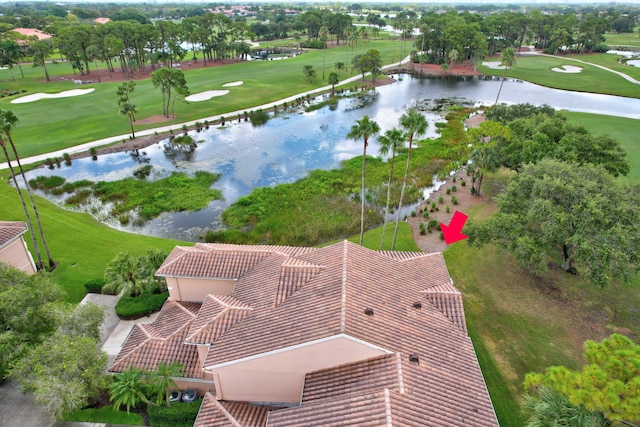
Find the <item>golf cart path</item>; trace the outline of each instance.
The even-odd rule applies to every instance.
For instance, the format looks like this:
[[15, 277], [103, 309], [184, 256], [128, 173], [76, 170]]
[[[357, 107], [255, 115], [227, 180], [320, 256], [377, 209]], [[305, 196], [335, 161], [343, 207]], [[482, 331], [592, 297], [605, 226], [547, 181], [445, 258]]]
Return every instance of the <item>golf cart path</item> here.
[[[332, 85], [328, 85], [311, 90], [269, 103], [253, 107], [190, 121], [182, 123], [174, 124], [136, 132], [136, 136], [146, 136], [153, 135], [157, 133], [165, 133], [170, 131], [181, 130], [183, 126], [191, 127], [200, 122], [207, 120], [213, 122], [220, 120], [223, 116], [230, 117], [248, 112], [264, 109], [269, 109], [286, 102], [291, 102], [301, 97], [324, 92], [331, 90]], [[105, 138], [89, 142], [59, 150], [20, 159], [21, 163], [25, 165], [42, 162], [49, 158], [62, 157], [65, 153], [70, 154], [87, 151], [91, 149], [129, 139], [130, 134], [125, 134]], [[344, 80], [337, 84], [336, 87], [351, 83], [362, 79], [362, 75], [357, 75]], [[409, 63], [410, 57], [408, 56], [399, 62], [383, 66], [383, 70]], [[0, 164], [0, 170], [9, 168], [6, 161]]]

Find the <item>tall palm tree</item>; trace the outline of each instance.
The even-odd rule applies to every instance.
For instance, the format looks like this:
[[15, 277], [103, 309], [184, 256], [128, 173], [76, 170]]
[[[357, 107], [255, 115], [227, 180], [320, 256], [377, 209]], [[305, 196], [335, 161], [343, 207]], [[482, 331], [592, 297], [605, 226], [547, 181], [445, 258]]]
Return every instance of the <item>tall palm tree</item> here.
[[525, 395], [521, 405], [524, 413], [527, 418], [526, 427], [561, 426], [572, 427], [581, 427], [585, 426], [596, 427], [607, 427], [612, 425], [600, 412], [590, 411], [583, 406], [575, 406], [571, 404], [567, 396], [561, 394], [550, 388], [542, 387], [537, 391], [535, 396], [527, 394]]
[[322, 78], [324, 81], [325, 77], [325, 64], [327, 45], [327, 38], [329, 34], [329, 30], [328, 27], [323, 25], [318, 31], [318, 36], [320, 40], [324, 42], [323, 51], [324, 51], [323, 58], [323, 65]]
[[146, 373], [142, 370], [134, 367], [130, 367], [122, 372], [114, 375], [114, 381], [109, 385], [110, 395], [110, 399], [115, 407], [118, 408], [124, 404], [127, 409], [128, 413], [131, 407], [135, 407], [141, 403], [151, 404], [146, 395], [147, 384], [146, 383]]
[[380, 249], [382, 249], [386, 232], [387, 220], [389, 211], [391, 195], [392, 179], [394, 170], [395, 156], [397, 150], [403, 143], [405, 137], [400, 129], [394, 128], [393, 129], [386, 131], [384, 135], [379, 137], [378, 139], [380, 146], [379, 150], [382, 155], [387, 156], [391, 151], [390, 168], [388, 183], [387, 194], [384, 218], [384, 222], [382, 236], [380, 245]]
[[37, 258], [37, 264], [36, 266], [38, 270], [44, 269], [44, 266], [38, 245], [35, 236], [34, 231], [29, 213], [23, 196], [12, 166], [9, 155], [6, 148], [6, 143], [4, 139], [0, 137], [0, 146], [2, 147], [11, 175], [12, 179], [14, 183], [20, 199], [22, 204], [30, 234], [32, 238], [32, 241]]
[[[12, 111], [0, 109], [0, 132], [3, 138], [7, 140], [10, 144], [20, 171], [21, 176], [24, 182], [24, 185], [27, 191], [38, 227], [40, 236], [48, 258], [49, 270], [53, 270], [57, 264], [52, 257], [45, 237], [36, 203], [27, 180], [14, 142], [11, 135], [11, 132], [14, 126], [18, 124], [18, 119]], [[38, 261], [42, 262], [40, 257]]]
[[366, 151], [368, 144], [368, 139], [379, 132], [380, 128], [377, 122], [373, 121], [366, 115], [365, 115], [353, 125], [347, 137], [356, 140], [363, 138], [362, 176], [361, 185], [361, 192], [360, 196], [361, 200], [361, 223], [359, 244], [362, 246], [364, 230], [364, 218], [365, 196], [365, 185], [366, 163]]
[[515, 49], [511, 47], [505, 49], [502, 53], [502, 59], [501, 63], [504, 67], [504, 71], [503, 76], [496, 99], [495, 104], [496, 106], [504, 83], [506, 78], [507, 70], [508, 69], [514, 66], [516, 62]]
[[173, 378], [182, 376], [183, 365], [175, 361], [168, 364], [163, 361], [158, 363], [156, 370], [149, 374], [150, 384], [151, 390], [156, 393], [156, 403], [159, 404], [164, 403], [168, 404], [169, 399], [169, 395], [172, 389], [177, 389], [177, 386]]
[[420, 136], [425, 134], [428, 126], [428, 123], [424, 115], [413, 108], [410, 108], [400, 119], [400, 125], [404, 130], [409, 143], [407, 158], [404, 175], [398, 207], [396, 221], [391, 249], [391, 250], [395, 250], [395, 245], [397, 238], [397, 234], [400, 220], [403, 198], [408, 177], [414, 136]]
[[493, 147], [483, 146], [484, 147], [477, 148], [471, 153], [470, 160], [472, 160], [474, 168], [474, 177], [476, 178], [475, 185], [475, 194], [479, 196], [480, 194], [482, 181], [485, 173], [490, 172], [494, 172], [499, 166], [499, 160], [496, 151]]
[[105, 269], [105, 285], [102, 287], [104, 292], [119, 294], [123, 292], [125, 296], [134, 293], [135, 295], [142, 293], [142, 285], [139, 279], [138, 269], [138, 260], [128, 253], [120, 252], [117, 256], [108, 263]]

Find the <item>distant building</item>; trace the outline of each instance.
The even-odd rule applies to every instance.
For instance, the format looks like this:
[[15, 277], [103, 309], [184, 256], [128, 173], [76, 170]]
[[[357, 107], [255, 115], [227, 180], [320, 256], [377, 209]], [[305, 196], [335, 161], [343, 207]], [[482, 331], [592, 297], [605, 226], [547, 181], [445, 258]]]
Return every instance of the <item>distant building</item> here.
[[100, 18], [96, 18], [92, 21], [98, 24], [105, 24], [112, 21], [110, 20], [112, 19], [105, 17], [98, 17]]
[[0, 221], [0, 261], [13, 266], [29, 274], [33, 274], [37, 271], [36, 266], [24, 240], [23, 236], [28, 230], [25, 222]]
[[205, 396], [195, 426], [278, 426], [379, 426], [498, 427], [497, 419], [466, 327], [461, 293], [454, 287], [441, 253], [373, 251], [346, 241], [321, 248], [214, 244], [197, 244], [192, 247], [176, 247], [155, 274], [166, 278], [170, 296], [153, 324], [137, 324], [108, 370], [119, 373], [132, 366], [154, 370], [160, 361], [182, 363], [185, 375], [176, 382], [181, 389], [195, 389]]

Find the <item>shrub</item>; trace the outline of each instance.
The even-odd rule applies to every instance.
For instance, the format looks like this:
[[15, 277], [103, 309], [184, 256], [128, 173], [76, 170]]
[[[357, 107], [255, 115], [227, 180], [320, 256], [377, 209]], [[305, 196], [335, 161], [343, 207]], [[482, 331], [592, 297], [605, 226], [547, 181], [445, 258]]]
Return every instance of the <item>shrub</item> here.
[[[455, 183], [457, 181], [457, 177], [455, 176], [453, 176], [452, 181]], [[455, 191], [454, 189], [453, 191]]]
[[185, 132], [187, 132], [188, 128], [186, 124], [183, 124], [182, 126], [182, 130]]
[[416, 211], [414, 210], [412, 210], [411, 215], [411, 217], [416, 217]]
[[189, 145], [193, 143], [194, 143], [194, 141], [192, 137], [185, 133], [185, 134], [174, 137], [173, 137], [172, 141], [174, 144], [185, 145]]
[[433, 219], [429, 221], [427, 225], [427, 231], [431, 232], [433, 229], [437, 229], [439, 226], [439, 224], [437, 220]]
[[148, 406], [147, 410], [150, 420], [152, 426], [157, 427], [191, 427], [194, 423], [202, 403], [202, 398], [193, 402], [172, 402], [167, 406]]
[[64, 184], [66, 180], [65, 178], [58, 176], [52, 176], [48, 177], [42, 176], [38, 176], [37, 178], [29, 180], [29, 184], [32, 188], [42, 190], [46, 192], [51, 190], [56, 187], [58, 187]]
[[84, 286], [88, 293], [101, 293], [102, 286], [103, 286], [105, 282], [103, 278], [97, 278], [88, 281], [84, 283]]
[[269, 117], [268, 113], [267, 113], [262, 110], [258, 110], [256, 111], [252, 111], [250, 114], [250, 120], [253, 126], [265, 124], [269, 119]]
[[452, 193], [453, 192], [456, 192], [457, 190], [457, 188], [454, 184], [451, 188]]
[[456, 197], [454, 196], [452, 196], [451, 200], [454, 205], [457, 205], [459, 203]]
[[439, 196], [438, 201], [440, 204], [444, 204], [444, 198], [443, 196]]
[[150, 174], [153, 167], [152, 165], [146, 165], [141, 167], [134, 170], [133, 174], [136, 178], [141, 179], [146, 179]]
[[89, 151], [91, 156], [93, 160], [97, 160], [97, 149], [95, 147], [91, 147]]
[[426, 227], [424, 223], [422, 222], [420, 222], [419, 226], [421, 235], [425, 235], [426, 233]]
[[142, 317], [157, 311], [161, 308], [168, 296], [168, 292], [160, 294], [142, 294], [136, 297], [124, 296], [120, 298], [115, 308], [116, 314], [123, 319], [134, 319]]
[[466, 186], [466, 181], [465, 180], [461, 180], [461, 184], [463, 187]]
[[449, 188], [446, 189], [446, 193], [448, 196], [451, 192], [451, 189]]
[[450, 206], [448, 205], [446, 205], [446, 213], [450, 213]]

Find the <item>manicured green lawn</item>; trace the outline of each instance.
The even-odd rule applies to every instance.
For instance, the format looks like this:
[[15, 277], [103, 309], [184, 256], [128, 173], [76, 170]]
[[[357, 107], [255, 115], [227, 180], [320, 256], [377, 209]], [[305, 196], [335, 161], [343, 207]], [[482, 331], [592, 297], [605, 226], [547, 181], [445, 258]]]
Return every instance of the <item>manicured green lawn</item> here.
[[623, 33], [619, 34], [615, 33], [605, 33], [605, 43], [610, 46], [640, 47], [640, 37], [638, 33], [638, 27], [636, 27], [633, 33]]
[[[599, 93], [636, 98], [640, 96], [640, 85], [633, 84], [618, 75], [591, 65], [576, 62], [561, 56], [518, 56], [516, 66], [507, 71], [507, 76], [513, 78], [520, 79], [548, 87], [576, 91], [595, 93]], [[584, 69], [579, 73], [564, 73], [551, 71], [555, 67], [561, 67], [565, 65], [579, 66]], [[499, 70], [480, 65], [477, 69], [488, 75], [503, 76], [503, 70]], [[581, 55], [580, 59], [588, 62], [592, 55]], [[628, 70], [631, 66], [624, 69], [635, 74], [635, 70]]]
[[[243, 85], [228, 88], [231, 93], [208, 101], [187, 103], [182, 99], [175, 103], [175, 118], [162, 124], [179, 123], [201, 119], [234, 111], [243, 111], [251, 107], [279, 100], [302, 92], [327, 85], [326, 78], [336, 62], [340, 61], [350, 66], [353, 56], [374, 48], [380, 51], [384, 64], [401, 60], [400, 54], [407, 55], [410, 44], [385, 40], [370, 40], [353, 48], [345, 46], [328, 49], [325, 59], [323, 50], [311, 50], [295, 58], [278, 61], [251, 61], [191, 70], [184, 68], [187, 84], [191, 93], [223, 88], [224, 83], [243, 81]], [[40, 74], [27, 73], [25, 68], [25, 78], [16, 77], [15, 82], [8, 78], [0, 82], [17, 89], [27, 88], [27, 93], [0, 99], [0, 108], [12, 110], [21, 121], [13, 132], [21, 156], [25, 157], [70, 147], [86, 142], [111, 136], [126, 135], [130, 132], [128, 119], [118, 114], [116, 91], [119, 83], [106, 83], [78, 86], [69, 81], [42, 83]], [[135, 91], [130, 97], [138, 109], [137, 120], [162, 114], [162, 94], [149, 80], [137, 80]], [[20, 104], [11, 104], [10, 100], [36, 92], [54, 93], [79, 88], [95, 88], [93, 92], [81, 96], [43, 100]], [[318, 77], [311, 83], [305, 79], [302, 70], [304, 65], [313, 65]], [[339, 77], [343, 79], [357, 74], [350, 71], [342, 70]], [[67, 74], [72, 73], [69, 64], [60, 64], [56, 71], [67, 69]], [[136, 130], [159, 126], [136, 124]], [[324, 62], [325, 80], [321, 80]]]
[[144, 425], [143, 420], [141, 415], [134, 413], [128, 413], [125, 411], [116, 411], [110, 406], [94, 409], [84, 409], [76, 411], [66, 416], [64, 421], [69, 422], [86, 422], [97, 423], [116, 424], [140, 426]]
[[593, 133], [598, 134], [608, 135], [619, 141], [621, 145], [627, 153], [631, 166], [630, 173], [625, 177], [620, 178], [630, 182], [640, 183], [640, 142], [637, 137], [640, 133], [640, 121], [635, 119], [616, 117], [585, 113], [564, 112], [570, 122], [583, 126]]

